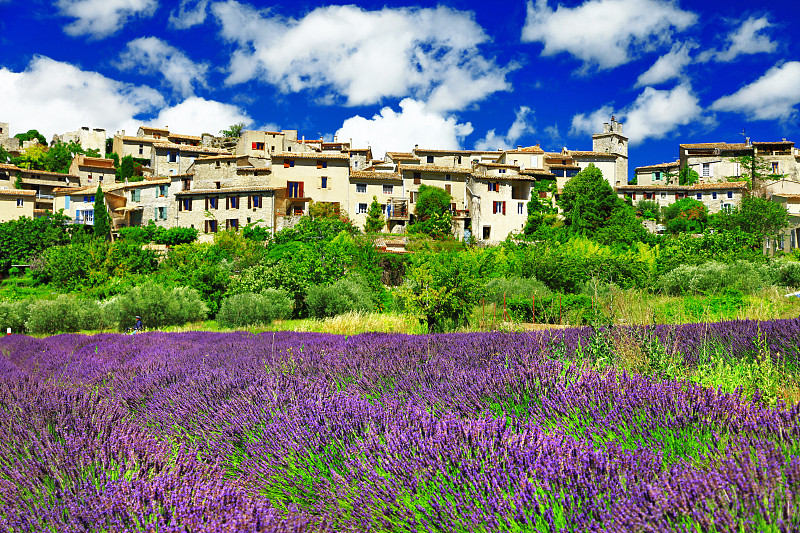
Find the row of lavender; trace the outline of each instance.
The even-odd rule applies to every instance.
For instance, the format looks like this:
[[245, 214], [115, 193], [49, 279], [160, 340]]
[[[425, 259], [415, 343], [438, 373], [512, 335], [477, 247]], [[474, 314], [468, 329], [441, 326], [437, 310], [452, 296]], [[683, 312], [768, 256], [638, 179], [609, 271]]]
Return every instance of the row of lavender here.
[[[800, 529], [800, 406], [775, 408], [691, 384], [612, 372], [598, 374], [567, 362], [591, 344], [595, 331], [585, 328], [530, 334], [464, 334], [421, 336], [369, 334], [352, 337], [296, 333], [222, 334], [63, 335], [42, 339], [13, 335], [0, 341], [0, 531], [445, 531], [791, 531]], [[702, 361], [710, 342], [733, 356], [767, 352], [788, 365], [799, 360], [800, 320], [610, 330], [602, 333], [658, 341], [667, 350], [683, 353], [688, 365]]]

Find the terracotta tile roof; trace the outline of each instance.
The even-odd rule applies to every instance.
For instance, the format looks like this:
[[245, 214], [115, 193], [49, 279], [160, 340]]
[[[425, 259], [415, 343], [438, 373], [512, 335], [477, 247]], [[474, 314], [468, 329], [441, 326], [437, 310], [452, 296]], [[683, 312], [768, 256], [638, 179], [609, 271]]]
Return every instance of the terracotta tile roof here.
[[789, 145], [793, 146], [795, 143], [792, 141], [781, 140], [783, 141], [776, 141], [772, 142], [764, 141], [753, 141], [752, 145]]
[[507, 164], [491, 162], [482, 162], [477, 165], [489, 168], [502, 168], [519, 170], [520, 166], [517, 164]]
[[675, 161], [675, 162], [655, 164], [651, 165], [640, 166], [635, 168], [635, 171], [650, 169], [655, 169], [668, 168], [679, 167], [680, 165], [679, 161]]
[[528, 153], [545, 154], [544, 150], [538, 145], [535, 146], [525, 147], [514, 149], [507, 150], [505, 153]]
[[168, 138], [173, 138], [184, 139], [200, 141], [202, 140], [200, 136], [198, 136], [179, 134], [169, 133]]
[[[51, 187], [56, 186], [62, 186], [72, 188], [78, 185], [72, 185], [66, 180], [62, 181], [58, 180], [44, 180], [28, 178], [22, 178], [22, 183], [28, 185], [32, 185], [47, 186]], [[78, 179], [76, 176], [74, 183], [78, 184]]]
[[[92, 192], [96, 192], [98, 186], [87, 186], [83, 187], [61, 187], [53, 189], [53, 195], [76, 194], [80, 194]], [[101, 185], [104, 194], [123, 189], [127, 186], [123, 183], [116, 183], [112, 185]]]
[[215, 161], [218, 160], [232, 159], [245, 158], [249, 156], [245, 155], [224, 154], [220, 154], [218, 155], [204, 156], [196, 157], [195, 162]]
[[531, 175], [526, 173], [497, 175], [489, 176], [483, 174], [477, 173], [473, 173], [472, 176], [475, 179], [479, 181], [489, 181], [493, 182], [498, 181], [535, 181], [535, 178]]
[[722, 182], [699, 184], [692, 185], [690, 188], [693, 190], [708, 190], [731, 189], [747, 189], [747, 181], [738, 181], [736, 182]]
[[145, 131], [152, 131], [162, 133], [169, 133], [169, 130], [165, 128], [161, 128], [148, 126], [140, 126], [140, 130], [141, 129]]
[[582, 168], [580, 166], [572, 164], [573, 165], [567, 164], [548, 164], [549, 169], [550, 168], [563, 169], [569, 169], [573, 170]]
[[394, 160], [418, 160], [420, 158], [411, 153], [393, 152], [386, 152], [386, 156], [387, 156]]
[[384, 172], [363, 170], [361, 171], [350, 171], [350, 179], [369, 179], [376, 180], [399, 181], [403, 180], [401, 174], [392, 172]]
[[603, 152], [589, 151], [569, 151], [572, 156], [594, 157], [598, 157], [602, 156], [603, 157], [615, 158], [617, 157], [613, 154]]
[[43, 214], [52, 213], [54, 212], [48, 209], [35, 209], [33, 210], [34, 214]]
[[532, 168], [528, 169], [520, 170], [520, 174], [524, 175], [537, 176], [548, 178], [555, 178], [556, 176], [552, 173], [547, 170], [543, 169], [535, 169]]
[[347, 154], [335, 153], [305, 152], [281, 152], [272, 156], [273, 159], [336, 159], [347, 160], [349, 163], [349, 157]]
[[281, 190], [286, 188], [284, 187], [270, 186], [243, 186], [239, 187], [231, 187], [216, 189], [197, 189], [186, 191], [180, 191], [175, 193], [176, 196], [205, 195], [207, 194], [214, 195], [224, 195], [228, 193], [257, 192]]
[[714, 149], [737, 150], [751, 149], [751, 147], [744, 143], [735, 143], [717, 142], [715, 143], [699, 143], [679, 144], [680, 148], [685, 149]]
[[0, 189], [0, 195], [11, 196], [35, 196], [37, 191], [29, 190], [7, 189]]
[[159, 142], [161, 140], [146, 137], [130, 136], [122, 136], [122, 141], [136, 141], [140, 143], [149, 143], [151, 144], [155, 142]]
[[649, 191], [669, 191], [686, 193], [691, 187], [687, 186], [671, 185], [644, 185], [626, 184], [624, 185], [620, 184], [615, 188], [618, 190]]
[[171, 184], [172, 179], [166, 178], [160, 179], [149, 179], [137, 182], [131, 182], [127, 184], [124, 184], [124, 188], [128, 189], [132, 189], [142, 187], [150, 186], [167, 184]]
[[415, 149], [413, 153], [416, 154], [424, 153], [427, 154], [434, 154], [457, 155], [469, 155], [473, 153], [472, 151], [464, 150], [454, 150], [432, 149]]
[[199, 146], [195, 146], [165, 142], [158, 140], [154, 144], [155, 148], [177, 149], [186, 152], [194, 152], [203, 153], [220, 154], [220, 155], [230, 153], [225, 150]]
[[68, 174], [62, 174], [62, 173], [39, 170], [21, 168], [14, 165], [8, 164], [0, 164], [0, 169], [3, 169], [13, 171], [18, 171], [24, 174], [30, 174], [44, 176], [48, 176], [70, 178], [79, 179], [79, 176]]
[[349, 148], [349, 151], [352, 152], [371, 152], [371, 148], [367, 147], [368, 148]]
[[472, 174], [472, 170], [460, 167], [447, 167], [428, 164], [412, 165], [406, 165], [400, 164], [399, 169], [402, 173], [403, 171], [422, 172], [448, 173], [457, 174]]
[[114, 169], [114, 161], [110, 159], [88, 157], [86, 155], [78, 162], [79, 166], [91, 168]]
[[791, 194], [773, 193], [772, 196], [775, 197], [784, 198], [788, 200], [800, 200], [800, 194]]

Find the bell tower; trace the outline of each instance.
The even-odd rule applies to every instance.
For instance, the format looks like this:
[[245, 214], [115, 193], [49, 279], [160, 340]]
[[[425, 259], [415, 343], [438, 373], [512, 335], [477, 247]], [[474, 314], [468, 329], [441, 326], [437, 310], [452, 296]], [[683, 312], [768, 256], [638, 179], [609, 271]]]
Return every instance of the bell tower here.
[[615, 179], [616, 185], [625, 185], [628, 181], [628, 138], [622, 133], [622, 124], [616, 121], [615, 117], [612, 115], [610, 123], [604, 123], [603, 133], [592, 134], [593, 146], [593, 151], [595, 152], [611, 154], [616, 156], [615, 173]]

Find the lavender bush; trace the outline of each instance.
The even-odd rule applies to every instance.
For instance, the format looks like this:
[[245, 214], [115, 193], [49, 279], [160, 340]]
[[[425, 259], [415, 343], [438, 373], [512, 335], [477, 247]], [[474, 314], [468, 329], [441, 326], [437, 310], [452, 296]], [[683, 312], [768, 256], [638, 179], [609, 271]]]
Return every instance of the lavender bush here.
[[[710, 352], [730, 359], [767, 357], [776, 365], [789, 368], [800, 360], [800, 319], [605, 330], [582, 328], [526, 334], [479, 333], [417, 336], [372, 333], [349, 337], [321, 334], [275, 333], [223, 333], [63, 335], [42, 339], [13, 335], [0, 340], [0, 531], [453, 531], [797, 531], [800, 526], [800, 405], [774, 404], [658, 374], [659, 359], [699, 368]], [[602, 364], [635, 343], [655, 369], [648, 376], [626, 372], [617, 364]]]

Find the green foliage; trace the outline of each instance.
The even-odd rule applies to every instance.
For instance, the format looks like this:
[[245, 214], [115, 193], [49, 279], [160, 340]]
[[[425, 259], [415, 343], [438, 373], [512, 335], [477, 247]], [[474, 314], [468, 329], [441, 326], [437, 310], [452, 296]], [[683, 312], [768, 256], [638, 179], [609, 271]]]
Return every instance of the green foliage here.
[[155, 253], [151, 250], [143, 249], [140, 244], [128, 243], [124, 241], [120, 241], [114, 243], [109, 246], [104, 266], [107, 274], [114, 277], [121, 277], [134, 274], [149, 274], [156, 270], [158, 263]]
[[701, 202], [691, 198], [684, 198], [664, 208], [663, 212], [668, 232], [673, 234], [678, 233], [702, 233], [705, 229], [707, 222], [707, 207]]
[[[590, 296], [582, 294], [550, 294], [532, 299], [528, 297], [517, 297], [508, 299], [506, 303], [507, 311], [512, 319], [517, 321], [556, 324], [566, 323], [574, 325], [583, 325], [592, 324], [603, 320], [602, 313], [599, 308]], [[535, 310], [532, 316], [531, 309], [535, 304]]]
[[173, 246], [160, 266], [159, 278], [170, 284], [189, 287], [196, 289], [207, 306], [210, 315], [214, 316], [218, 310], [222, 299], [231, 280], [232, 268], [232, 263], [229, 255], [219, 246], [207, 243], [192, 243]]
[[329, 285], [313, 285], [308, 288], [305, 301], [310, 316], [317, 318], [329, 317], [350, 312], [373, 312], [376, 308], [374, 298], [366, 281], [357, 275], [351, 275], [340, 279]]
[[134, 287], [122, 294], [115, 296], [108, 304], [108, 316], [113, 318], [121, 331], [134, 325], [136, 316], [141, 316], [145, 328], [158, 328], [171, 325], [180, 325], [205, 319], [208, 311], [198, 292], [194, 288], [178, 287], [167, 289], [151, 280], [141, 285]]
[[41, 163], [44, 170], [66, 174], [69, 170], [72, 161], [75, 155], [84, 153], [80, 143], [73, 141], [69, 143], [58, 142], [49, 148], [42, 158]]
[[18, 173], [14, 182], [14, 187], [19, 190], [23, 189], [23, 183], [21, 174]]
[[342, 232], [352, 235], [356, 234], [358, 230], [350, 221], [339, 218], [327, 218], [325, 217], [313, 218], [305, 216], [300, 218], [297, 224], [290, 228], [285, 228], [277, 232], [271, 242], [277, 244], [285, 244], [291, 242], [297, 242], [310, 243], [330, 241]]
[[233, 124], [228, 129], [220, 130], [220, 134], [224, 137], [231, 138], [237, 138], [241, 137], [243, 130], [246, 125], [244, 122]]
[[480, 297], [482, 289], [482, 282], [476, 271], [476, 264], [463, 254], [455, 253], [428, 253], [418, 252], [411, 257], [407, 266], [405, 283], [399, 289], [398, 293], [404, 304], [407, 311], [419, 317], [421, 323], [425, 324], [429, 332], [440, 332], [456, 328], [466, 324], [469, 316]]
[[94, 210], [94, 223], [93, 225], [95, 238], [106, 239], [110, 238], [111, 222], [111, 218], [106, 207], [102, 188], [99, 184], [95, 195]]
[[365, 233], [379, 233], [385, 226], [385, 221], [381, 210], [381, 206], [376, 196], [373, 196], [373, 200], [368, 210], [365, 225]]
[[758, 180], [773, 175], [771, 164], [762, 157], [751, 153], [751, 154], [730, 158], [729, 161], [739, 164], [741, 176], [734, 176], [728, 178], [737, 181], [746, 180], [751, 188], [758, 188]]
[[749, 246], [760, 250], [766, 238], [775, 236], [788, 225], [788, 211], [784, 206], [766, 199], [751, 195], [747, 195], [742, 198], [740, 206], [730, 210], [724, 210], [714, 216], [711, 222], [712, 227], [725, 231], [739, 230], [749, 237]]
[[25, 324], [29, 317], [29, 308], [33, 300], [27, 298], [26, 300], [10, 301], [4, 301], [0, 300], [0, 334], [5, 334], [7, 328], [11, 328], [12, 333], [25, 333]]
[[534, 278], [524, 278], [516, 276], [495, 278], [487, 282], [485, 288], [486, 300], [500, 305], [504, 299], [519, 299], [523, 300], [532, 298], [530, 296], [540, 297], [550, 295], [551, 292], [544, 283]]
[[24, 217], [0, 224], [0, 274], [6, 274], [13, 264], [26, 264], [36, 256], [53, 247], [68, 243], [70, 239], [69, 227], [66, 216], [61, 212], [54, 214], [49, 214], [42, 217], [31, 219]]
[[123, 182], [127, 180], [130, 181], [133, 177], [135, 172], [136, 164], [133, 157], [131, 155], [127, 155], [122, 158], [119, 162], [117, 167], [116, 176], [117, 181]]
[[689, 168], [688, 164], [686, 164], [680, 169], [678, 177], [679, 185], [686, 186], [690, 186], [696, 184], [699, 180], [700, 176], [694, 169]]
[[70, 295], [60, 295], [54, 300], [37, 300], [32, 302], [28, 309], [28, 317], [25, 323], [26, 332], [32, 334], [52, 334], [64, 332], [74, 332], [92, 329], [105, 329], [110, 326], [99, 304], [92, 300], [82, 300]]
[[531, 198], [527, 204], [527, 217], [523, 232], [525, 235], [532, 235], [541, 236], [541, 229], [550, 228], [561, 224], [561, 220], [557, 215], [558, 210], [552, 203], [552, 198], [539, 198], [538, 193], [532, 190]]
[[260, 242], [267, 242], [272, 236], [271, 228], [262, 226], [255, 223], [248, 223], [242, 230], [243, 237], [250, 240]]
[[27, 141], [33, 140], [37, 140], [41, 145], [47, 145], [46, 138], [35, 129], [31, 129], [24, 133], [19, 133], [13, 136], [21, 141], [20, 143]]
[[444, 238], [452, 235], [452, 214], [450, 213], [451, 195], [443, 189], [436, 187], [424, 185], [420, 185], [419, 193], [416, 203], [415, 212], [416, 220], [408, 226], [408, 233], [419, 233], [429, 235], [435, 238]]
[[587, 168], [578, 173], [566, 183], [558, 200], [558, 204], [562, 209], [565, 223], [573, 234], [581, 234], [592, 235], [600, 228], [606, 226], [615, 209], [620, 208], [621, 202], [611, 186], [603, 177], [602, 172], [591, 163]]
[[0, 164], [7, 164], [11, 159], [11, 155], [6, 149], [3, 145], [0, 145]]
[[635, 206], [636, 215], [641, 217], [646, 220], [653, 220], [660, 223], [661, 217], [661, 211], [658, 202], [650, 200], [640, 200]]
[[308, 211], [308, 215], [312, 218], [316, 218], [320, 217], [325, 218], [341, 218], [345, 221], [346, 217], [341, 210], [339, 202], [316, 202], [312, 200], [309, 204]]
[[155, 243], [173, 246], [180, 244], [187, 244], [196, 241], [198, 234], [198, 229], [181, 227], [166, 228], [156, 225], [154, 221], [150, 220], [146, 226], [133, 226], [120, 228], [119, 233], [120, 239], [128, 243], [137, 244]]
[[286, 291], [267, 289], [257, 295], [249, 292], [233, 295], [224, 299], [215, 320], [222, 326], [232, 328], [248, 326], [258, 324], [268, 324], [277, 319], [289, 318], [292, 314], [293, 301], [290, 295]]
[[651, 236], [637, 218], [633, 207], [629, 205], [621, 205], [613, 211], [611, 216], [604, 227], [599, 228], [595, 233], [594, 237], [597, 242], [604, 244], [608, 244], [621, 243], [629, 245], [639, 242], [648, 242]]
[[747, 261], [737, 261], [730, 263], [723, 263], [711, 261], [697, 265], [681, 265], [664, 274], [658, 279], [656, 287], [668, 294], [711, 294], [722, 293], [726, 290], [735, 290], [743, 293], [750, 294], [762, 288], [775, 284], [780, 278], [780, 271], [777, 266], [761, 263], [755, 263]]

